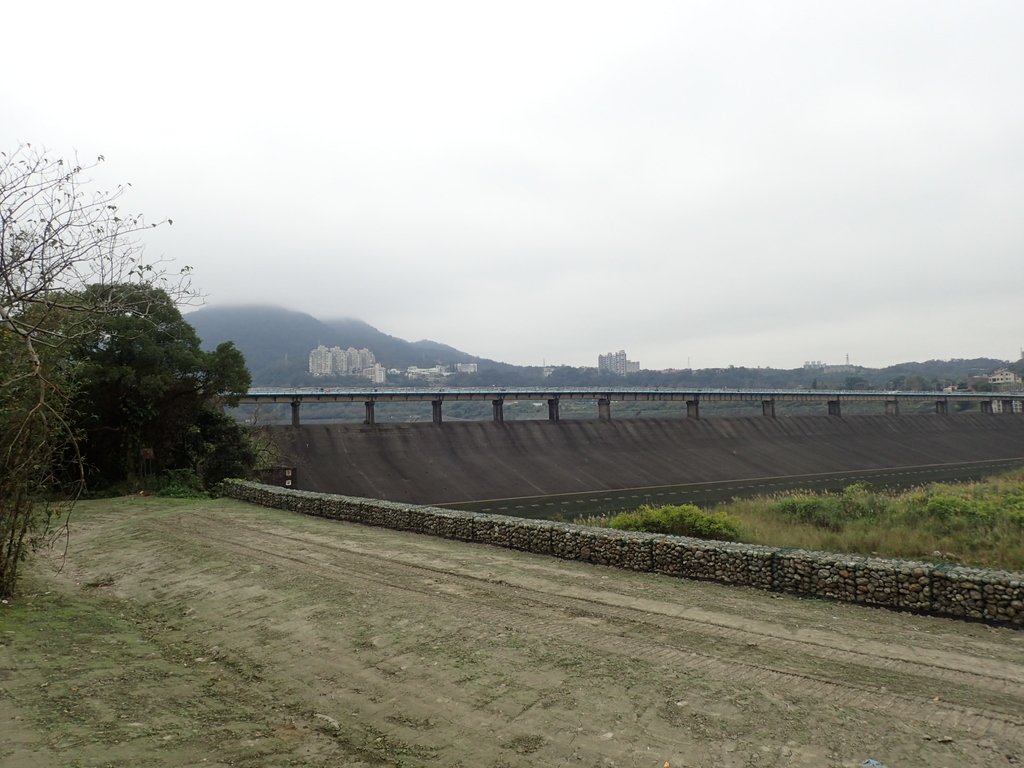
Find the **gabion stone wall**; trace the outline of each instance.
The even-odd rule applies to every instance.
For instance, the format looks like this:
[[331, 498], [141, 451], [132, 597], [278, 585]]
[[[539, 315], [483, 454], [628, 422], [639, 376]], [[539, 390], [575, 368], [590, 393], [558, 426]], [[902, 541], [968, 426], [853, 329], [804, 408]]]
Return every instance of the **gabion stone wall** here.
[[409, 504], [291, 490], [230, 479], [222, 485], [226, 497], [298, 513], [432, 535], [462, 541], [480, 543], [607, 566], [832, 599], [861, 604], [1024, 626], [1024, 574], [846, 555], [595, 528], [555, 522], [467, 512]]

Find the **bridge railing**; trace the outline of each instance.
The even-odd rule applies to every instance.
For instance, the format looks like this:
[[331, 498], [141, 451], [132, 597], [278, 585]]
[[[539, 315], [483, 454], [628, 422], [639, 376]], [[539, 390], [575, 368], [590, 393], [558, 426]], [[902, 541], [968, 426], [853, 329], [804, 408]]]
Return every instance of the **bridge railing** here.
[[299, 425], [299, 412], [302, 405], [308, 403], [364, 403], [366, 424], [375, 424], [375, 407], [378, 403], [411, 402], [431, 402], [434, 423], [443, 422], [443, 403], [468, 401], [491, 402], [493, 421], [504, 422], [504, 404], [508, 401], [541, 401], [547, 403], [549, 420], [560, 420], [559, 404], [563, 401], [585, 400], [596, 401], [600, 420], [612, 419], [612, 402], [685, 402], [687, 417], [700, 418], [701, 402], [761, 402], [763, 416], [775, 418], [777, 402], [818, 402], [826, 404], [828, 415], [841, 417], [844, 402], [883, 401], [887, 415], [899, 415], [901, 402], [932, 402], [936, 414], [948, 415], [951, 403], [962, 402], [977, 404], [983, 413], [1015, 414], [1024, 411], [1024, 392], [972, 392], [780, 389], [662, 388], [625, 387], [613, 388], [582, 387], [566, 388], [545, 388], [541, 387], [435, 388], [388, 387], [376, 388], [333, 388], [329, 387], [277, 388], [252, 388], [238, 400], [239, 404], [286, 403], [292, 407], [292, 424]]

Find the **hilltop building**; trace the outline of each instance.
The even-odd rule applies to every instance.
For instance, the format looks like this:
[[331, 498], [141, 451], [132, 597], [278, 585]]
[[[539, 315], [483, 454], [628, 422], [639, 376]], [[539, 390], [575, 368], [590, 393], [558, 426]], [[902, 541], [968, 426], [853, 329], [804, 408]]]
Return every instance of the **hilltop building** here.
[[477, 363], [456, 363], [452, 365], [446, 365], [438, 364], [428, 368], [424, 368], [415, 366], [411, 366], [402, 371], [396, 369], [392, 372], [396, 374], [402, 374], [411, 379], [440, 380], [455, 373], [462, 373], [473, 374], [478, 373], [479, 367]]
[[368, 348], [358, 349], [351, 347], [345, 350], [337, 346], [329, 348], [321, 344], [310, 352], [309, 359], [309, 372], [314, 376], [348, 375], [365, 377], [376, 383], [384, 383], [384, 367], [378, 364], [373, 353]]
[[640, 363], [637, 361], [632, 361], [628, 360], [626, 352], [622, 349], [617, 352], [610, 352], [606, 354], [598, 356], [598, 371], [604, 371], [623, 376], [630, 373], [637, 373], [640, 369]]
[[844, 364], [827, 364], [819, 360], [805, 361], [802, 368], [807, 371], [815, 371], [825, 373], [849, 373], [859, 371], [860, 367], [850, 363], [848, 353]]
[[433, 380], [441, 379], [450, 374], [446, 367], [438, 365], [428, 368], [423, 368], [415, 366], [409, 366], [405, 371], [405, 375], [409, 378]]
[[1020, 376], [1012, 370], [1005, 369], [999, 369], [990, 374], [988, 380], [991, 385], [1005, 389], [1020, 389], [1022, 384], [1022, 380]]

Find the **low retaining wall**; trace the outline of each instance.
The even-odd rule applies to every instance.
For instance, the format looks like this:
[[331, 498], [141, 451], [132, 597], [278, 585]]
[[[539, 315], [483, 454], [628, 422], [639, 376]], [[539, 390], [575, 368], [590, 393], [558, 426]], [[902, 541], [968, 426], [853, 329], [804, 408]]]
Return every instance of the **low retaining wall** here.
[[311, 515], [485, 544], [602, 565], [898, 609], [1024, 626], [1024, 574], [799, 550], [622, 531], [400, 503], [291, 490], [230, 479], [222, 485], [225, 496], [255, 504]]

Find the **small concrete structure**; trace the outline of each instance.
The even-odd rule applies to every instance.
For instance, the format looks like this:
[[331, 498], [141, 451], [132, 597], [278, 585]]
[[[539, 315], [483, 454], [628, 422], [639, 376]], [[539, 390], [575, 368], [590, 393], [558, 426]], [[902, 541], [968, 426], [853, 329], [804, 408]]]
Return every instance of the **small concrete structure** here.
[[559, 400], [556, 398], [547, 399], [548, 411], [548, 420], [555, 422], [559, 421]]

